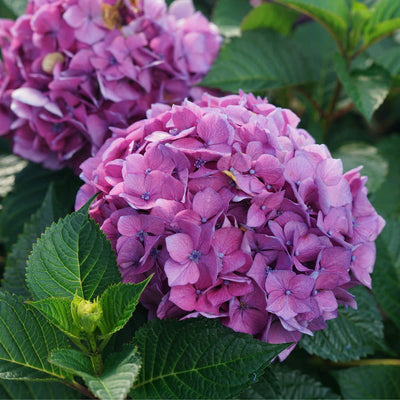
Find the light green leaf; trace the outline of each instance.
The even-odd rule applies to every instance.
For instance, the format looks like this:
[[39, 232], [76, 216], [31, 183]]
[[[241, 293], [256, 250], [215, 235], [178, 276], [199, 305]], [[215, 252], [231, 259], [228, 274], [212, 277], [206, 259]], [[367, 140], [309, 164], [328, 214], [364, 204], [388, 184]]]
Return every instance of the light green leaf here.
[[50, 358], [51, 362], [69, 371], [74, 375], [78, 375], [83, 378], [87, 386], [94, 395], [102, 400], [125, 400], [129, 390], [137, 376], [140, 368], [140, 358], [135, 347], [131, 345], [125, 346], [121, 352], [112, 354], [105, 360], [103, 372], [100, 376], [95, 376], [93, 368], [89, 358], [77, 351], [73, 350], [59, 350], [54, 352]]
[[368, 21], [370, 20], [372, 12], [366, 5], [359, 1], [352, 0], [351, 5], [351, 25], [349, 31], [349, 47], [348, 45], [350, 51], [356, 49], [361, 43], [364, 32], [364, 29]]
[[299, 15], [298, 13], [294, 11], [277, 4], [271, 3], [265, 3], [254, 9], [243, 19], [241, 27], [243, 31], [256, 29], [269, 28], [274, 30], [282, 34], [286, 35], [290, 33], [293, 27], [293, 25]]
[[388, 316], [396, 325], [400, 330], [400, 217], [387, 219], [387, 225], [377, 240], [377, 258], [373, 276], [373, 290], [379, 304]]
[[312, 81], [313, 75], [307, 59], [292, 40], [269, 30], [255, 30], [244, 32], [240, 38], [233, 38], [223, 46], [217, 59], [208, 74], [199, 85], [218, 88], [228, 91], [236, 92], [240, 89], [247, 91], [262, 91], [296, 85]]
[[11, 245], [16, 242], [18, 236], [23, 230], [24, 225], [29, 219], [32, 214], [38, 210], [42, 203], [47, 192], [49, 185], [53, 182], [55, 191], [57, 195], [57, 206], [63, 215], [73, 210], [77, 190], [82, 182], [75, 176], [71, 170], [53, 171], [46, 170], [37, 164], [30, 163], [22, 170], [16, 174], [13, 190], [6, 196], [2, 203], [2, 209], [0, 215], [0, 236], [7, 250], [11, 250]]
[[333, 372], [339, 384], [342, 395], [344, 399], [396, 399], [400, 398], [400, 367], [384, 365], [371, 365], [345, 369]]
[[365, 29], [364, 39], [366, 46], [390, 34], [400, 28], [400, 5], [397, 1], [389, 0], [380, 0], [375, 3], [371, 9], [371, 16]]
[[388, 173], [385, 180], [379, 189], [374, 195], [372, 201], [373, 205], [375, 206], [379, 213], [386, 217], [392, 217], [395, 215], [400, 215], [400, 160], [399, 156], [400, 142], [400, 135], [393, 135], [380, 140], [377, 146], [380, 154], [389, 164]]
[[[27, 0], [2, 0], [2, 3], [11, 11], [12, 11], [15, 16], [19, 16], [25, 13], [26, 6], [27, 4]], [[4, 17], [3, 14], [2, 12], [2, 17]]]
[[50, 184], [46, 195], [40, 208], [31, 216], [29, 220], [24, 226], [23, 233], [19, 236], [17, 241], [13, 246], [11, 252], [7, 258], [2, 287], [8, 291], [26, 297], [30, 297], [30, 293], [27, 287], [26, 280], [26, 268], [27, 260], [32, 249], [33, 244], [44, 231], [46, 227], [50, 226], [53, 221], [62, 216], [64, 209], [56, 206], [56, 202], [53, 184]]
[[335, 40], [339, 47], [339, 48], [346, 47], [347, 34], [349, 14], [349, 9], [346, 0], [325, 1], [317, 0], [276, 0], [276, 2], [285, 5], [309, 16], [319, 22], [331, 35]]
[[48, 323], [40, 313], [33, 309], [29, 305], [22, 303], [22, 299], [8, 293], [0, 291], [0, 379], [44, 380], [65, 379], [69, 375], [64, 373], [58, 368], [50, 364], [47, 360], [49, 353], [55, 349], [62, 348], [68, 348], [69, 345], [64, 335], [57, 331]]
[[79, 397], [79, 393], [73, 389], [61, 383], [55, 382], [49, 382], [43, 381], [39, 382], [19, 381], [14, 381], [0, 380], [0, 398], [3, 400], [7, 399], [12, 400], [59, 400], [61, 399], [66, 400], [68, 399], [75, 400]]
[[334, 59], [336, 71], [341, 82], [345, 90], [357, 108], [364, 116], [368, 120], [370, 120], [374, 111], [381, 105], [389, 92], [391, 81], [390, 74], [383, 68], [375, 64], [364, 70], [356, 70], [348, 73], [345, 60], [341, 57], [338, 54]]
[[253, 381], [255, 373], [260, 373], [278, 353], [285, 349], [287, 345], [271, 345], [258, 340], [249, 335], [239, 333], [223, 326], [217, 321], [196, 318], [182, 321], [170, 320], [155, 320], [148, 323], [136, 333], [135, 342], [142, 357], [143, 363], [139, 378], [134, 385], [130, 396], [137, 399], [150, 398], [201, 398], [226, 399], [238, 395], [244, 390], [248, 388]]
[[28, 286], [35, 300], [39, 300], [51, 296], [72, 298], [75, 294], [87, 300], [91, 300], [102, 293], [108, 286], [121, 280], [116, 263], [115, 255], [108, 240], [95, 222], [89, 218], [88, 211], [89, 203], [85, 206], [56, 223], [52, 224], [33, 247], [32, 253], [28, 260], [27, 277]]
[[252, 8], [248, 0], [218, 0], [214, 9], [212, 21], [219, 27], [220, 33], [226, 37], [240, 36], [240, 25], [244, 17]]
[[151, 278], [151, 277], [138, 284], [128, 284], [120, 283], [115, 285], [109, 286], [101, 296], [99, 302], [103, 313], [102, 318], [97, 322], [103, 336], [108, 336], [123, 328], [131, 317], [139, 301], [140, 296]]
[[335, 362], [344, 362], [359, 359], [374, 352], [377, 348], [381, 347], [381, 343], [383, 339], [383, 326], [382, 317], [373, 296], [364, 287], [357, 287], [352, 290], [358, 305], [358, 310], [340, 308], [336, 319], [327, 321], [327, 329], [314, 332], [314, 336], [303, 335], [299, 345], [310, 354], [316, 355], [325, 359], [329, 359]]
[[71, 310], [71, 304], [72, 300], [68, 298], [54, 297], [49, 297], [36, 302], [29, 302], [30, 305], [41, 313], [48, 321], [54, 325], [64, 333], [71, 337], [75, 339], [79, 339], [83, 337], [79, 329], [74, 322], [72, 317]]
[[361, 142], [356, 143], [352, 143], [341, 146], [338, 150], [334, 152], [333, 157], [342, 159], [344, 171], [346, 171], [359, 166], [364, 166], [360, 173], [368, 177], [366, 185], [370, 192], [375, 192], [381, 185], [384, 181], [388, 172], [388, 163], [378, 152], [377, 148]]

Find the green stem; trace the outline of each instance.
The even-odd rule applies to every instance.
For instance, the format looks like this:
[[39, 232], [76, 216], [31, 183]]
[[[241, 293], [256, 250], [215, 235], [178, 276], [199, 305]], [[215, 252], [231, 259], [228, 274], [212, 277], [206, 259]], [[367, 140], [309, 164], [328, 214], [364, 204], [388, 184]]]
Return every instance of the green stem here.
[[75, 381], [71, 382], [62, 382], [66, 385], [78, 391], [84, 395], [88, 398], [93, 399], [98, 399], [98, 397], [94, 396], [92, 392], [89, 389]]
[[334, 111], [338, 100], [339, 98], [342, 87], [342, 85], [339, 79], [337, 79], [336, 86], [330, 103], [325, 114], [325, 118], [323, 124], [323, 136], [322, 138], [324, 143], [327, 141], [328, 133], [330, 127], [333, 120]]
[[348, 366], [350, 367], [354, 366], [375, 365], [383, 365], [400, 366], [400, 359], [362, 359], [362, 360], [346, 362], [347, 363], [340, 363], [341, 366]]
[[96, 337], [92, 334], [88, 334], [87, 337], [90, 348], [91, 351], [89, 355], [95, 374], [98, 376], [102, 373], [103, 367], [102, 357], [97, 345]]

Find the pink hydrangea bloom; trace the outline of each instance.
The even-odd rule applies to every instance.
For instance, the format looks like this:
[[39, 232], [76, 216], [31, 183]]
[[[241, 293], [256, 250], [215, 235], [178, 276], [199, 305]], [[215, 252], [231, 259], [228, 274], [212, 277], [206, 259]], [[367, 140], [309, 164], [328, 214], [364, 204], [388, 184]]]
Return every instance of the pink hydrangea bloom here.
[[[296, 127], [300, 119], [289, 110], [276, 107], [266, 100], [242, 93], [218, 98], [206, 94], [196, 104], [187, 100], [178, 106], [155, 105], [148, 112], [148, 118], [133, 124], [126, 131], [117, 130], [96, 155], [83, 163], [81, 177], [86, 182], [78, 194], [76, 205], [77, 209], [94, 194], [101, 192], [89, 211], [109, 236], [117, 252], [121, 274], [125, 282], [138, 282], [150, 275], [155, 274], [141, 300], [152, 316], [184, 318], [201, 316], [220, 319], [224, 325], [271, 343], [297, 342], [301, 336], [326, 327], [325, 321], [336, 317], [339, 304], [356, 308], [356, 302], [347, 289], [357, 284], [372, 286], [370, 277], [375, 259], [374, 242], [384, 225], [384, 221], [376, 212], [367, 198], [366, 179], [355, 169], [343, 174], [341, 161], [332, 158], [326, 146], [316, 144], [307, 132]], [[280, 356], [285, 357], [293, 346]]]
[[195, 95], [191, 88], [200, 81], [208, 71], [217, 55], [222, 40], [215, 25], [209, 22], [200, 12], [196, 12], [190, 0], [176, 0], [168, 8], [164, 0], [115, 1], [103, 0], [29, 0], [25, 14], [15, 21], [0, 19], [0, 44], [4, 62], [0, 74], [0, 117], [3, 122], [0, 134], [12, 138], [14, 153], [52, 169], [68, 166], [76, 169], [82, 161], [95, 154], [111, 133], [112, 128], [126, 128], [135, 121], [145, 117], [146, 110], [155, 102], [172, 104]]

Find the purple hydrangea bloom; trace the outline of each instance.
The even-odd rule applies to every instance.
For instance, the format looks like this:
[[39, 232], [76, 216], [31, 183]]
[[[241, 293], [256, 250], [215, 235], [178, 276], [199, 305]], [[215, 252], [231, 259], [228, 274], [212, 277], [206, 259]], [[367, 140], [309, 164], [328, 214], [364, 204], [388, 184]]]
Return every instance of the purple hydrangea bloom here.
[[192, 90], [193, 86], [202, 80], [216, 57], [222, 40], [215, 25], [209, 22], [201, 13], [194, 10], [191, 0], [176, 0], [168, 8], [164, 0], [113, 1], [105, 0], [30, 0], [25, 13], [15, 21], [0, 19], [0, 44], [4, 62], [0, 74], [0, 117], [3, 121], [0, 135], [8, 135], [13, 142], [13, 149], [16, 154], [52, 169], [68, 166], [78, 171], [79, 163], [95, 154], [114, 129], [124, 129], [134, 122], [145, 117], [146, 110], [155, 102], [171, 104], [180, 102], [186, 98], [195, 98], [200, 89]]
[[[301, 336], [326, 327], [325, 321], [336, 317], [339, 304], [356, 308], [356, 301], [347, 289], [357, 284], [372, 286], [370, 277], [375, 259], [375, 241], [385, 222], [376, 212], [367, 197], [366, 179], [355, 169], [343, 174], [341, 161], [332, 158], [326, 146], [316, 144], [307, 132], [296, 127], [300, 119], [289, 110], [276, 107], [266, 100], [242, 93], [219, 98], [204, 94], [199, 102], [184, 101], [181, 105], [168, 106], [156, 104], [148, 112], [147, 119], [135, 123], [126, 130], [115, 130], [113, 137], [107, 140], [96, 156], [83, 162], [81, 177], [85, 182], [78, 194], [76, 207], [81, 207], [94, 193], [101, 192], [89, 211], [110, 238], [117, 252], [119, 266], [125, 282], [138, 282], [154, 273], [142, 300], [153, 318], [185, 318], [201, 316], [220, 319], [224, 325], [271, 343], [298, 342]], [[285, 358], [294, 345], [280, 355]]]

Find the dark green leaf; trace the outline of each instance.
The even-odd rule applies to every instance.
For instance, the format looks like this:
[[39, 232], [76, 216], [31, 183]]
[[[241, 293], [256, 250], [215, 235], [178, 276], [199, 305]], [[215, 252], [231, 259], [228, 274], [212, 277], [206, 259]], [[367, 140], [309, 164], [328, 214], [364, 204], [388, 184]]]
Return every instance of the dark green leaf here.
[[334, 154], [334, 158], [340, 158], [343, 162], [344, 172], [359, 166], [364, 166], [360, 173], [368, 177], [366, 185], [370, 192], [375, 192], [381, 185], [384, 181], [388, 172], [388, 163], [378, 152], [377, 148], [361, 142], [342, 145]]
[[319, 22], [330, 33], [337, 43], [339, 47], [346, 46], [346, 39], [348, 24], [348, 18], [349, 9], [346, 0], [325, 1], [317, 0], [276, 0], [277, 3], [283, 4], [309, 16]]
[[364, 287], [357, 287], [352, 290], [358, 305], [358, 310], [340, 308], [336, 319], [327, 321], [327, 329], [315, 332], [313, 337], [304, 334], [300, 342], [301, 347], [305, 349], [308, 353], [314, 355], [337, 362], [344, 362], [358, 359], [372, 353], [378, 348], [382, 346], [383, 336], [383, 328], [382, 317], [373, 297]]
[[40, 207], [47, 192], [49, 185], [53, 182], [57, 199], [57, 206], [64, 215], [68, 212], [72, 211], [75, 200], [77, 190], [81, 181], [69, 170], [55, 171], [51, 171], [44, 169], [39, 165], [31, 163], [16, 175], [14, 189], [7, 195], [2, 204], [3, 208], [0, 214], [0, 236], [8, 251], [12, 244], [16, 242], [18, 235], [22, 232], [24, 224], [28, 221], [30, 216]]
[[387, 225], [377, 240], [377, 258], [373, 276], [373, 289], [378, 303], [389, 317], [396, 325], [400, 330], [400, 217], [387, 219]]
[[80, 339], [82, 335], [79, 329], [75, 324], [72, 317], [71, 310], [71, 304], [72, 300], [68, 298], [54, 297], [49, 297], [36, 302], [30, 302], [29, 304], [37, 310], [51, 323], [61, 330], [61, 331], [70, 336], [77, 339]]
[[298, 13], [277, 4], [271, 3], [265, 3], [254, 9], [244, 18], [241, 27], [243, 31], [265, 28], [270, 28], [282, 34], [286, 35], [290, 33], [295, 22], [299, 15]]
[[[1, 0], [4, 5], [11, 11], [12, 11], [15, 16], [19, 16], [25, 13], [26, 6], [27, 4], [27, 0]], [[2, 11], [2, 17], [4, 17], [3, 12], [3, 8]], [[11, 17], [11, 16], [12, 15], [8, 16]]]
[[312, 377], [297, 370], [293, 370], [275, 363], [272, 367], [266, 369], [265, 373], [245, 392], [239, 397], [242, 399], [274, 399], [278, 400], [319, 399], [339, 399], [339, 396], [323, 385], [318, 381]]
[[396, 366], [382, 365], [371, 365], [345, 369], [333, 373], [338, 381], [343, 398], [348, 399], [396, 399], [400, 398], [400, 367]]
[[83, 378], [87, 386], [93, 394], [102, 400], [125, 400], [129, 390], [137, 376], [140, 368], [140, 358], [135, 347], [131, 345], [125, 347], [122, 352], [112, 354], [105, 360], [103, 372], [100, 376], [95, 376], [93, 368], [89, 358], [77, 351], [73, 350], [59, 350], [54, 352], [50, 358], [51, 362], [69, 371], [74, 375], [78, 375]]
[[369, 20], [365, 30], [364, 41], [368, 45], [381, 38], [388, 35], [396, 30], [400, 28], [400, 5], [397, 1], [389, 0], [380, 0], [375, 3], [371, 10], [371, 17]]
[[53, 221], [62, 216], [65, 210], [61, 207], [57, 207], [53, 184], [50, 185], [45, 198], [39, 209], [31, 216], [29, 221], [24, 226], [23, 233], [19, 236], [17, 241], [13, 246], [11, 252], [8, 256], [2, 285], [5, 290], [26, 297], [31, 297], [26, 284], [26, 263], [29, 255], [32, 249], [32, 245], [44, 231], [46, 227], [50, 226]]
[[281, 394], [282, 392], [280, 383], [271, 365], [265, 369], [262, 375], [258, 376], [255, 376], [255, 382], [251, 385], [252, 386], [240, 395], [240, 399], [254, 399], [252, 400], [261, 399], [282, 399]]
[[15, 175], [19, 172], [26, 166], [27, 162], [24, 160], [14, 155], [10, 154], [0, 154], [0, 197], [3, 197], [9, 193], [12, 189], [15, 179]]
[[40, 313], [33, 309], [29, 305], [22, 303], [21, 299], [13, 295], [0, 291], [0, 378], [7, 379], [40, 380], [63, 379], [68, 376], [59, 369], [47, 362], [47, 357], [52, 350], [69, 346], [64, 335], [57, 331], [48, 323]]
[[115, 255], [108, 240], [95, 222], [89, 218], [88, 211], [89, 204], [87, 204], [78, 211], [53, 224], [47, 229], [38, 242], [34, 245], [32, 253], [28, 260], [27, 277], [28, 286], [35, 300], [39, 300], [51, 296], [72, 298], [75, 294], [87, 300], [91, 300], [102, 293], [108, 286], [121, 280], [116, 263]]
[[240, 26], [244, 16], [250, 11], [252, 10], [249, 0], [218, 0], [215, 7], [213, 14], [213, 22], [217, 25], [219, 29], [221, 34], [227, 37], [238, 36], [240, 35]]
[[[333, 63], [333, 57], [336, 47], [332, 38], [317, 22], [311, 21], [297, 27], [292, 36], [293, 39], [298, 47], [303, 47], [303, 50], [312, 69], [312, 74], [315, 78], [315, 82], [311, 87], [307, 88], [310, 95], [322, 109], [327, 109], [331, 101], [337, 82], [337, 77]], [[304, 47], [304, 43], [306, 43], [317, 36], [318, 40], [313, 41], [313, 45]], [[311, 131], [315, 137], [314, 131]]]
[[244, 32], [240, 38], [234, 38], [222, 48], [218, 57], [206, 78], [200, 84], [204, 86], [213, 87], [228, 91], [236, 92], [240, 89], [247, 91], [262, 91], [305, 83], [313, 80], [312, 72], [307, 59], [293, 41], [271, 30], [256, 30]]
[[399, 156], [400, 142], [400, 135], [393, 135], [393, 136], [385, 138], [378, 143], [378, 148], [380, 155], [384, 157], [389, 164], [388, 173], [386, 179], [378, 190], [374, 195], [373, 200], [374, 205], [380, 213], [387, 217], [395, 215], [400, 215], [400, 160]]
[[61, 383], [55, 382], [44, 382], [14, 381], [0, 380], [0, 397], [2, 400], [6, 399], [15, 400], [24, 400], [28, 399], [33, 400], [57, 400], [62, 399], [66, 400], [69, 399], [74, 400], [79, 398], [79, 394], [73, 389]]
[[97, 322], [103, 336], [108, 336], [123, 328], [131, 317], [139, 301], [140, 296], [151, 278], [149, 278], [138, 284], [127, 284], [121, 283], [108, 287], [105, 292], [101, 296], [99, 302], [103, 312], [102, 318]]
[[398, 77], [400, 74], [400, 49], [397, 43], [396, 46], [383, 51], [376, 57], [374, 57], [375, 62], [383, 67], [388, 70], [392, 77]]
[[136, 333], [135, 340], [143, 361], [143, 366], [138, 380], [133, 387], [130, 396], [137, 399], [150, 398], [219, 398], [226, 399], [237, 395], [250, 386], [254, 378], [254, 374], [262, 371], [279, 352], [286, 348], [288, 344], [280, 345], [271, 345], [258, 340], [249, 335], [238, 333], [221, 325], [219, 321], [196, 319], [180, 321], [172, 320], [155, 320], [148, 323]]
[[370, 120], [374, 111], [381, 105], [389, 92], [391, 82], [391, 78], [388, 72], [383, 68], [375, 64], [364, 70], [356, 70], [348, 73], [345, 60], [341, 57], [337, 55], [334, 60], [337, 74], [345, 90], [357, 108], [364, 116], [368, 120]]

